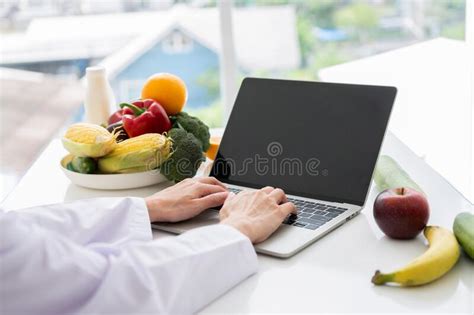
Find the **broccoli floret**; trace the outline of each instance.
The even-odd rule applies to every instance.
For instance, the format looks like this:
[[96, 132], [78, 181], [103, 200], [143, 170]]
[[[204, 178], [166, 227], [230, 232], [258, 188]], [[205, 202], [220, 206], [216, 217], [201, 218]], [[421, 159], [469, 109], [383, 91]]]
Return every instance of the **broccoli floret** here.
[[168, 132], [168, 136], [172, 139], [173, 143], [172, 147], [173, 151], [171, 155], [160, 167], [160, 171], [165, 177], [171, 181], [178, 182], [195, 175], [201, 163], [205, 160], [201, 148], [201, 142], [192, 134], [181, 128], [173, 128]]
[[181, 112], [175, 116], [176, 122], [175, 127], [180, 126], [188, 132], [192, 133], [201, 143], [202, 147], [202, 151], [204, 152], [208, 150], [210, 146], [210, 134], [208, 126], [203, 123], [199, 118], [192, 116], [185, 112]]

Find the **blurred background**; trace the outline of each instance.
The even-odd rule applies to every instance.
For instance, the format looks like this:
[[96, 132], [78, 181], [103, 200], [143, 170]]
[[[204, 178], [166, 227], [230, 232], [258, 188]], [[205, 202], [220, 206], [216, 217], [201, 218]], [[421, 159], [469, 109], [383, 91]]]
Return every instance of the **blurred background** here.
[[[474, 196], [473, 175], [473, 128], [472, 23], [472, 1], [456, 0], [161, 0], [0, 0], [0, 105], [1, 173], [0, 200], [15, 185], [47, 143], [60, 132], [64, 125], [82, 118], [83, 82], [86, 66], [105, 65], [117, 102], [136, 100], [146, 77], [158, 72], [171, 72], [183, 78], [187, 85], [189, 98], [185, 110], [200, 117], [211, 127], [223, 127], [241, 81], [246, 76], [390, 85], [398, 86], [399, 92], [389, 129], [470, 199]], [[295, 102], [295, 120], [298, 105], [305, 102], [298, 98]]]

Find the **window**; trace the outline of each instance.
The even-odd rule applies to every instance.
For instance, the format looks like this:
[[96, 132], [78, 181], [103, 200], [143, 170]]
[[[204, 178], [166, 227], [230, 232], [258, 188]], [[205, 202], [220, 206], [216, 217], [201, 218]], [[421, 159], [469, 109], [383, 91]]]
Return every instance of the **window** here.
[[[474, 201], [473, 154], [473, 83], [472, 55], [466, 42], [466, 0], [442, 0], [438, 1], [418, 0], [391, 1], [387, 0], [345, 1], [274, 1], [236, 1], [233, 9], [235, 42], [240, 75], [307, 80], [316, 80], [362, 84], [391, 85], [398, 87], [398, 93], [389, 128], [393, 133], [465, 195]], [[290, 49], [279, 48], [286, 53], [281, 55], [267, 53], [269, 60], [279, 61], [268, 66], [264, 62], [244, 64], [247, 48], [239, 36], [239, 28], [243, 28], [239, 15], [242, 8], [258, 11], [269, 11], [267, 15], [261, 17], [259, 26], [254, 26], [255, 34], [264, 29], [265, 33], [260, 35], [262, 42], [277, 34], [286, 47], [291, 47], [293, 41], [298, 41], [299, 65], [291, 64], [293, 54]], [[278, 29], [278, 23], [284, 25], [288, 29], [295, 28], [296, 38], [285, 37], [284, 29]], [[275, 32], [271, 32], [269, 25], [275, 28]]]
[[118, 92], [118, 95], [116, 95], [118, 99], [129, 99], [131, 94], [138, 98], [138, 95], [140, 95], [140, 91], [143, 84], [143, 81], [139, 80], [123, 80], [119, 82]]
[[[160, 72], [171, 72], [183, 78], [188, 86], [187, 111], [202, 118], [212, 127], [223, 127], [241, 78], [248, 76], [397, 85], [400, 91], [390, 126], [391, 131], [464, 193], [474, 196], [472, 127], [472, 68], [464, 66], [471, 58], [466, 46], [466, 5], [472, 9], [472, 1], [460, 0], [272, 0], [194, 1], [190, 0], [140, 1], [125, 5], [120, 1], [101, 1], [79, 0], [65, 6], [64, 1], [31, 1], [0, 1], [4, 14], [0, 21], [2, 44], [0, 48], [0, 67], [30, 71], [22, 76], [38, 78], [30, 72], [75, 76], [78, 85], [87, 65], [105, 64], [118, 102], [129, 101], [139, 95], [140, 86], [149, 75]], [[32, 103], [25, 93], [25, 104]], [[50, 77], [46, 76], [42, 80], [49, 81]]]
[[191, 51], [193, 47], [193, 41], [188, 37], [179, 31], [173, 31], [170, 35], [163, 40], [162, 44], [162, 48], [165, 53], [170, 54], [175, 54], [186, 53]]

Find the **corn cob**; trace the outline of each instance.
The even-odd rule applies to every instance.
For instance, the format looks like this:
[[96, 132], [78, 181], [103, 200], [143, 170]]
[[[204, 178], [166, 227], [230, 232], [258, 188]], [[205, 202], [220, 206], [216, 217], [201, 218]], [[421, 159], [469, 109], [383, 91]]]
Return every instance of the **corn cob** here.
[[72, 155], [82, 157], [100, 157], [104, 156], [113, 150], [117, 144], [115, 138], [117, 137], [101, 126], [87, 123], [78, 123], [70, 126], [66, 132], [62, 140], [63, 145]]
[[171, 141], [165, 136], [155, 133], [150, 133], [128, 139], [117, 144], [117, 146], [114, 151], [99, 159], [98, 164], [99, 171], [103, 173], [125, 173], [140, 172], [154, 169], [161, 165], [170, 155], [171, 145]]

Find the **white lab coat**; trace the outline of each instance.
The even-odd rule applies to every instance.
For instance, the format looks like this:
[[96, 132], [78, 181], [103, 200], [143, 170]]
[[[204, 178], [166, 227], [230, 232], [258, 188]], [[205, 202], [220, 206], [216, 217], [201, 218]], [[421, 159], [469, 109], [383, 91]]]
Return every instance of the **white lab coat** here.
[[256, 255], [250, 240], [232, 227], [221, 225], [210, 226], [190, 231], [179, 236], [153, 241], [149, 218], [144, 200], [140, 198], [99, 198], [6, 212], [0, 211], [0, 314], [69, 314], [73, 313], [88, 314], [107, 313], [111, 314], [142, 313], [169, 314], [189, 314], [197, 312], [207, 304], [258, 270]]

